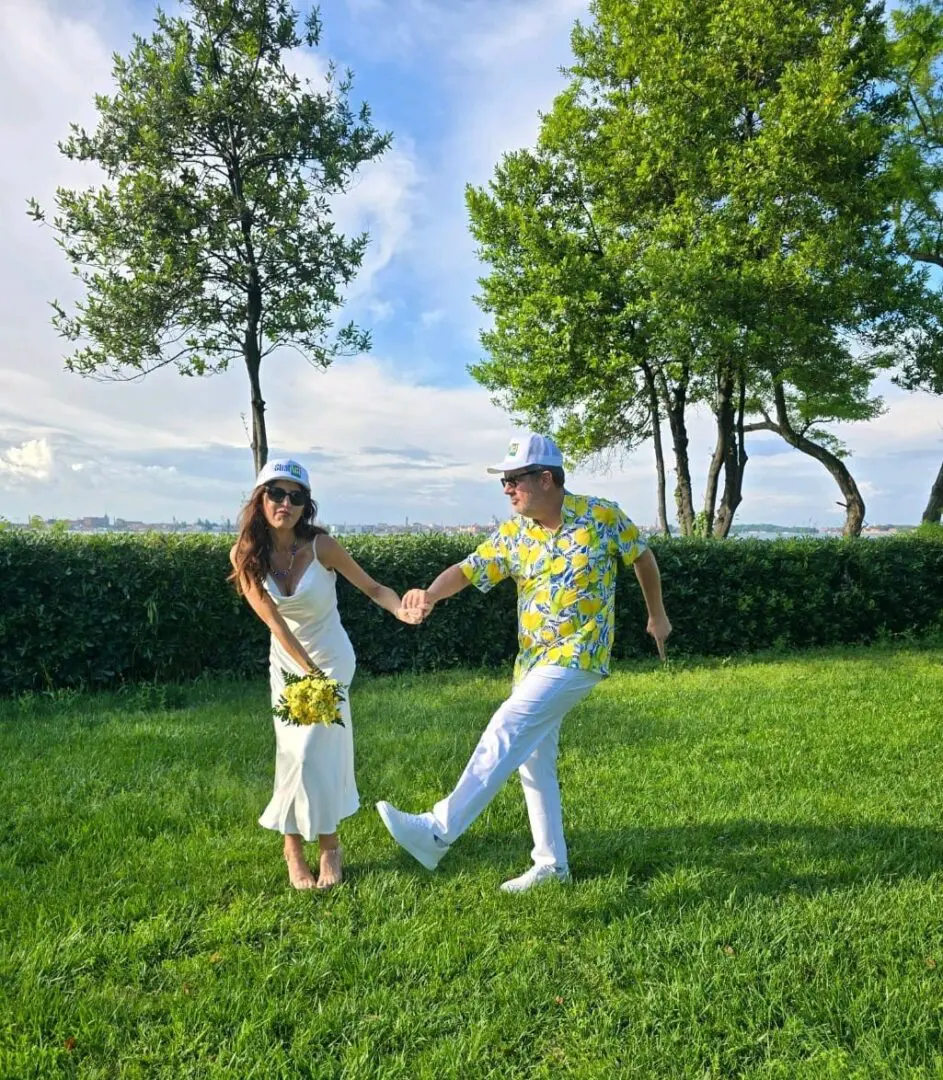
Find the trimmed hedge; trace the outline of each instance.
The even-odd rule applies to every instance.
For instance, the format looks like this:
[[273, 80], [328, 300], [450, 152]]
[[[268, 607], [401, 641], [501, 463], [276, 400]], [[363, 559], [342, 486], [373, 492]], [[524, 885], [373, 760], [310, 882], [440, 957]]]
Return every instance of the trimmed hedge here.
[[[116, 681], [187, 680], [207, 671], [262, 676], [267, 664], [266, 630], [225, 582], [231, 537], [82, 535], [6, 530], [0, 536], [0, 693], [65, 686], [102, 686]], [[672, 541], [655, 544], [662, 571], [667, 609], [675, 629], [670, 645], [674, 654], [726, 655], [765, 649], [869, 642], [885, 635], [914, 635], [943, 630], [943, 540], [932, 537], [895, 537], [878, 540]], [[353, 642], [361, 669], [377, 673], [498, 664], [512, 659], [516, 647], [515, 590], [507, 581], [486, 597], [471, 589], [441, 606], [426, 625], [403, 626], [341, 580], [339, 590], [342, 617]], [[444, 567], [462, 558], [476, 542], [470, 537], [421, 536], [384, 538], [348, 537], [344, 544], [371, 575], [398, 590], [427, 583]], [[620, 573], [615, 654], [619, 658], [652, 657], [654, 648], [646, 633], [644, 604], [632, 573]]]

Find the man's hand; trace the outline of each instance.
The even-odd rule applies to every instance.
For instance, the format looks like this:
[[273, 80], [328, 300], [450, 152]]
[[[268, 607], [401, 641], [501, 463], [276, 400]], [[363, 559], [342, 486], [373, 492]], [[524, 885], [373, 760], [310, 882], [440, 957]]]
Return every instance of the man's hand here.
[[402, 604], [402, 610], [411, 613], [416, 622], [420, 622], [427, 618], [435, 606], [435, 602], [429, 596], [427, 591], [422, 589], [411, 589], [404, 594]]
[[665, 614], [662, 613], [658, 616], [650, 616], [648, 620], [647, 631], [655, 640], [660, 659], [666, 661], [666, 651], [665, 644], [666, 640], [673, 630], [670, 622]]

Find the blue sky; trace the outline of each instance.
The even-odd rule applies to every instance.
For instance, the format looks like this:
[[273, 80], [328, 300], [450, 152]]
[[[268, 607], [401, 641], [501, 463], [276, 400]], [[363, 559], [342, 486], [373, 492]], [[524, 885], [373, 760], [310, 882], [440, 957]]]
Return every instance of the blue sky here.
[[[364, 173], [336, 211], [344, 228], [370, 230], [371, 246], [344, 313], [373, 331], [373, 351], [316, 373], [293, 353], [272, 356], [263, 370], [271, 446], [309, 464], [326, 521], [486, 521], [505, 512], [506, 502], [483, 466], [500, 458], [515, 427], [465, 372], [480, 354], [476, 337], [483, 321], [472, 300], [478, 268], [463, 206], [465, 183], [485, 183], [503, 152], [534, 143], [539, 115], [560, 88], [572, 23], [586, 11], [583, 0], [332, 0], [321, 5], [325, 31], [318, 55], [297, 57], [299, 71], [316, 79], [330, 58], [355, 72], [354, 101], [368, 100], [377, 125], [394, 133], [393, 149]], [[68, 270], [50, 234], [28, 221], [22, 209], [31, 194], [49, 207], [56, 185], [83, 186], [94, 175], [60, 158], [54, 146], [72, 121], [94, 124], [93, 95], [110, 87], [111, 52], [127, 52], [132, 31], [147, 33], [154, 6], [141, 0], [4, 0], [0, 7], [0, 100], [17, 102], [0, 117], [0, 217], [9, 256], [0, 269], [0, 516], [103, 514], [154, 520], [233, 517], [252, 480], [244, 419], [248, 397], [244, 374], [238, 367], [212, 380], [186, 380], [166, 371], [133, 385], [90, 383], [62, 370], [62, 345], [49, 324], [48, 300], [75, 296]], [[871, 521], [916, 521], [943, 453], [943, 409], [939, 400], [887, 389], [888, 413], [873, 423], [836, 429], [853, 451], [852, 468], [865, 493]], [[741, 520], [830, 525], [841, 521], [837, 489], [821, 467], [769, 436], [751, 439]], [[616, 498], [642, 524], [654, 520], [654, 473], [650, 446], [607, 470], [574, 472], [571, 487]], [[700, 490], [712, 444], [710, 417], [692, 416], [692, 460]]]

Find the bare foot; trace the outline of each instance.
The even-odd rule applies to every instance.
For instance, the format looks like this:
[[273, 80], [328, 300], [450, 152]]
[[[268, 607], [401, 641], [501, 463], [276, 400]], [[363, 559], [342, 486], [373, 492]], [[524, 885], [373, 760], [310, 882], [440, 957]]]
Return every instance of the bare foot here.
[[296, 855], [286, 855], [290, 882], [291, 886], [298, 890], [309, 890], [317, 887], [317, 882], [308, 864], [302, 856]]
[[342, 855], [340, 847], [322, 850], [320, 856], [320, 869], [318, 881], [316, 887], [320, 890], [327, 890], [341, 883], [343, 879], [342, 872]]

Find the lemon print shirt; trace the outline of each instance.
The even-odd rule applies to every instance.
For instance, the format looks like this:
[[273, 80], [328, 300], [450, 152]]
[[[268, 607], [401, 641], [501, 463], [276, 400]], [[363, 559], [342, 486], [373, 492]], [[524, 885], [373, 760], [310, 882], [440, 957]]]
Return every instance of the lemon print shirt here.
[[614, 502], [565, 493], [561, 527], [554, 532], [519, 514], [507, 521], [460, 564], [463, 574], [483, 593], [506, 578], [513, 577], [518, 589], [519, 652], [513, 673], [515, 682], [537, 665], [554, 665], [608, 673], [613, 637], [617, 559], [630, 566], [646, 547], [636, 527]]

